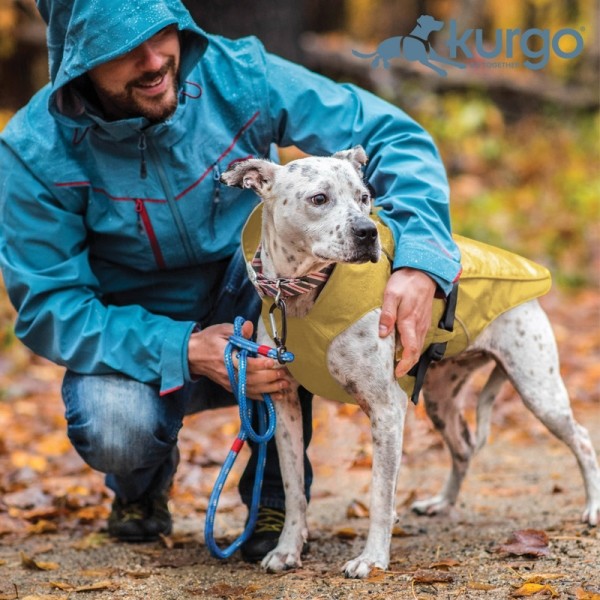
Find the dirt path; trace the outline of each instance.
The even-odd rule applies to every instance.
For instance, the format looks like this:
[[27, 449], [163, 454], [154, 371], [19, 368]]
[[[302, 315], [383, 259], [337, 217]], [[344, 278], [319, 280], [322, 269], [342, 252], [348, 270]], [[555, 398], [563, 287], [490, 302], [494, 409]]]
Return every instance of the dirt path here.
[[[220, 464], [238, 428], [234, 410], [224, 410], [189, 418], [181, 434], [182, 460], [173, 494], [174, 534], [162, 543], [129, 546], [110, 541], [101, 530], [110, 505], [101, 477], [84, 466], [66, 441], [56, 369], [36, 360], [27, 367], [27, 377], [7, 379], [0, 367], [0, 386], [9, 391], [0, 404], [0, 600], [93, 599], [163, 600], [208, 599], [254, 600], [405, 599], [507, 599], [518, 593], [538, 592], [533, 596], [583, 600], [600, 600], [600, 532], [579, 523], [585, 497], [575, 459], [524, 408], [508, 387], [497, 403], [490, 442], [475, 459], [454, 514], [448, 518], [418, 518], [407, 509], [411, 501], [435, 493], [443, 482], [449, 461], [421, 406], [409, 410], [398, 498], [399, 526], [392, 542], [392, 560], [388, 573], [376, 573], [367, 581], [344, 580], [340, 566], [358, 554], [365, 538], [367, 519], [347, 516], [368, 504], [371, 448], [367, 420], [352, 408], [317, 400], [315, 407], [315, 432], [311, 452], [316, 478], [309, 513], [311, 544], [302, 569], [271, 576], [235, 557], [222, 563], [210, 556], [203, 541], [205, 503]], [[576, 417], [591, 431], [596, 449], [600, 449], [600, 413], [598, 401], [598, 333], [589, 328], [573, 338], [565, 334], [583, 323], [582, 305], [571, 323], [565, 321], [567, 310], [549, 300], [549, 307], [554, 314], [568, 386], [574, 391]], [[496, 552], [515, 530], [536, 529], [548, 535], [549, 556], [534, 558]], [[234, 488], [238, 468], [224, 491], [216, 531], [222, 543], [238, 533], [246, 515]]]

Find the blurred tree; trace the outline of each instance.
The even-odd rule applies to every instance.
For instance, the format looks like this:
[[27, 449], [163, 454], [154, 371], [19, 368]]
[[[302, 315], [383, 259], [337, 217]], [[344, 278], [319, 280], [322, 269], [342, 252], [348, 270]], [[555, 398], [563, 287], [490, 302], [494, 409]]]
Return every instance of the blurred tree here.
[[381, 41], [388, 37], [408, 34], [415, 27], [417, 18], [426, 11], [422, 0], [346, 0], [346, 31], [351, 38], [362, 41]]
[[45, 42], [45, 26], [35, 6], [34, 0], [0, 0], [0, 79], [3, 83], [0, 92], [0, 109], [15, 110], [25, 104], [30, 97], [48, 80], [47, 56]]
[[299, 39], [304, 23], [304, 14], [303, 3], [292, 0], [279, 0], [275, 2], [268, 0], [254, 0], [251, 5], [242, 5], [235, 0], [213, 0], [209, 2], [198, 0], [182, 0], [198, 24], [208, 32], [235, 38], [255, 34], [264, 44], [267, 50], [294, 61], [300, 61], [301, 55]]
[[346, 0], [330, 0], [327, 2], [322, 2], [318, 0], [304, 0], [305, 10], [304, 9], [305, 19], [305, 30], [320, 33], [331, 31], [339, 31], [344, 29], [347, 16], [347, 4]]

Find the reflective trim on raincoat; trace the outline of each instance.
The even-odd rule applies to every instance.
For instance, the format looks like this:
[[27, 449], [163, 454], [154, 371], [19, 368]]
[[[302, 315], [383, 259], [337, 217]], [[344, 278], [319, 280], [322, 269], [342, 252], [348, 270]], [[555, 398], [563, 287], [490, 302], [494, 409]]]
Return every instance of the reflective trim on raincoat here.
[[[391, 227], [397, 246], [393, 267], [411, 266], [428, 272], [447, 292], [460, 269], [459, 253], [449, 233], [448, 188], [443, 166], [428, 134], [401, 111], [353, 85], [340, 85], [268, 53], [254, 37], [233, 41], [203, 33], [177, 0], [107, 0], [103, 2], [39, 0], [38, 5], [48, 25], [51, 81], [10, 122], [0, 137], [0, 261], [7, 290], [18, 312], [16, 335], [35, 352], [82, 374], [122, 373], [143, 382], [159, 385], [163, 394], [178, 388], [190, 379], [186, 349], [193, 326], [206, 320], [226, 262], [239, 245], [241, 229], [257, 201], [253, 193], [220, 185], [219, 176], [234, 160], [272, 156], [273, 145], [296, 145], [309, 154], [326, 155], [361, 143], [370, 157], [365, 176], [376, 191], [382, 219]], [[94, 66], [129, 51], [166, 26], [177, 23], [182, 40], [179, 104], [171, 119], [151, 126], [143, 117], [108, 122], [75, 92], [73, 82]], [[141, 176], [144, 161], [148, 176]]]

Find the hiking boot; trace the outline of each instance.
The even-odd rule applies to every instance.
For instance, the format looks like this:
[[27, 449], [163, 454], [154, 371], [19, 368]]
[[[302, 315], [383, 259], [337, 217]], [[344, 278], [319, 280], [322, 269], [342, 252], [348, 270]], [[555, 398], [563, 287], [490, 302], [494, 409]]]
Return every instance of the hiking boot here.
[[275, 548], [277, 544], [284, 525], [285, 517], [285, 511], [283, 510], [260, 506], [254, 531], [248, 540], [242, 544], [240, 548], [243, 559], [247, 562], [257, 562], [263, 559], [266, 554]]
[[111, 514], [108, 519], [108, 533], [119, 540], [126, 542], [142, 542], [155, 541], [162, 535], [169, 535], [172, 530], [172, 520], [167, 503], [167, 494], [163, 493], [144, 498], [134, 502], [126, 503], [116, 497], [113, 502]]
[[[276, 547], [281, 533], [283, 529], [285, 518], [285, 511], [283, 510], [260, 506], [258, 512], [257, 520], [254, 531], [249, 539], [240, 547], [242, 558], [247, 562], [256, 562], [260, 561], [272, 550]], [[308, 543], [304, 543], [301, 554], [305, 554], [308, 550]]]

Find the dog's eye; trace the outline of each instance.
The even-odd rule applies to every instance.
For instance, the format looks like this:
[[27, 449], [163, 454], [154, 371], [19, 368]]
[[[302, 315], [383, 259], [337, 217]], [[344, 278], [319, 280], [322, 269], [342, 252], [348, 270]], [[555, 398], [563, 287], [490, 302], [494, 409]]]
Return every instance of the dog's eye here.
[[318, 206], [324, 205], [324, 204], [328, 202], [328, 197], [324, 194], [318, 194], [310, 198], [311, 201], [313, 205]]
[[361, 197], [361, 201], [365, 204], [371, 203], [370, 202], [371, 199], [369, 194], [363, 194]]

